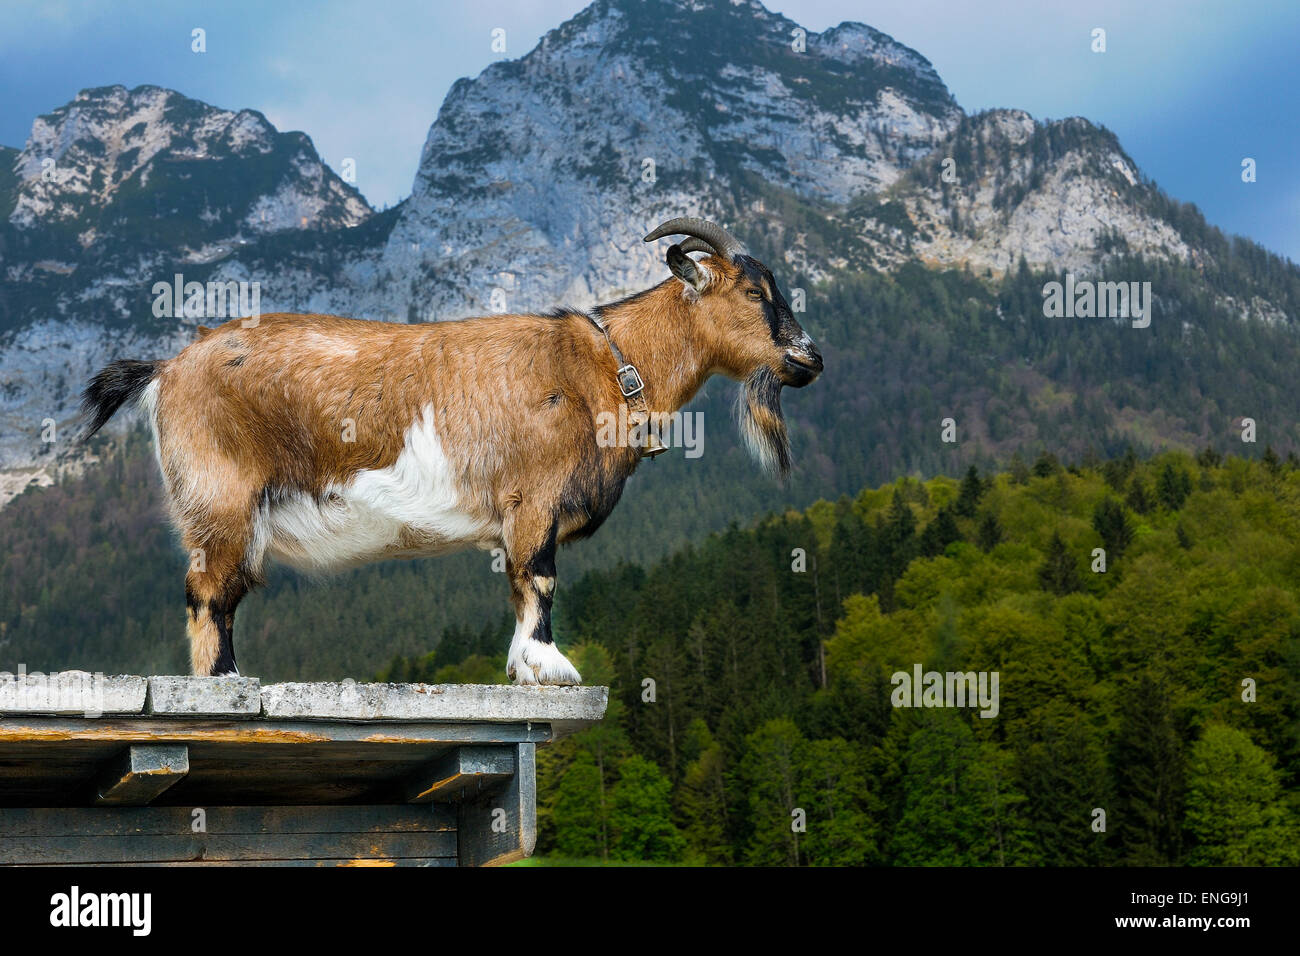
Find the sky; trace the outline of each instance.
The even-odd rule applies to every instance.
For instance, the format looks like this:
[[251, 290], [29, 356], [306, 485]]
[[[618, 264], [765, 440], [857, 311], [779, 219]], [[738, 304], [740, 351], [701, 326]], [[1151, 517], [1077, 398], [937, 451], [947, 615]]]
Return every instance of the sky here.
[[[1040, 119], [1079, 115], [1110, 128], [1143, 171], [1174, 197], [1197, 203], [1211, 222], [1300, 262], [1300, 4], [1297, 0], [1122, 0], [990, 0], [962, 3], [933, 0], [766, 0], [768, 6], [814, 32], [854, 19], [883, 31], [929, 58], [963, 109], [1021, 107]], [[581, 0], [369, 0], [225, 0], [119, 0], [113, 4], [64, 0], [6, 0], [0, 12], [0, 144], [22, 147], [35, 117], [68, 102], [82, 88], [115, 84], [163, 86], [226, 109], [257, 108], [280, 130], [303, 130], [336, 171], [345, 156], [356, 160], [357, 186], [376, 207], [394, 204], [409, 194], [423, 142], [448, 89], [459, 76], [474, 76], [496, 59], [522, 57], [543, 34], [587, 5]], [[191, 30], [205, 30], [207, 53], [191, 52]], [[1242, 182], [1242, 160], [1255, 159], [1256, 182]], [[1091, 51], [1095, 28], [1106, 30], [1106, 52]], [[492, 30], [505, 29], [505, 53], [492, 51]]]

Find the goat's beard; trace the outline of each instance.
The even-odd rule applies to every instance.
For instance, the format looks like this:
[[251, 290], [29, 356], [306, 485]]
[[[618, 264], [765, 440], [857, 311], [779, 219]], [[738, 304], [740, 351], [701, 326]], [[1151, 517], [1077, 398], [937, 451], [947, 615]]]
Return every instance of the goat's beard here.
[[736, 405], [736, 415], [741, 434], [751, 454], [764, 469], [783, 481], [791, 468], [790, 446], [780, 402], [780, 395], [783, 385], [774, 373], [766, 367], [760, 367], [746, 379], [742, 386]]

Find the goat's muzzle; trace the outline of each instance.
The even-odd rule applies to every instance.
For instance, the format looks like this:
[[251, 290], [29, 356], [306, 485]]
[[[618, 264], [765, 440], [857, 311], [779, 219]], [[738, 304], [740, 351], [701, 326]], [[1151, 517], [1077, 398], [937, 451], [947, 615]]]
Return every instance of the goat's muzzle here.
[[787, 350], [783, 358], [782, 380], [785, 385], [793, 387], [802, 387], [808, 385], [820, 375], [824, 368], [822, 356], [815, 346], [810, 343], [807, 347], [794, 348]]

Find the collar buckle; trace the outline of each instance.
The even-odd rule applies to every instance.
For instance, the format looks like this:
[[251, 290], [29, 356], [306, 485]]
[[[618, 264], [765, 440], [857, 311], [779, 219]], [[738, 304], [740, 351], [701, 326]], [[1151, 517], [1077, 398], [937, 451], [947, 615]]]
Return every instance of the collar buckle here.
[[641, 393], [644, 388], [644, 383], [638, 371], [634, 365], [627, 363], [618, 369], [616, 373], [623, 397], [630, 398]]

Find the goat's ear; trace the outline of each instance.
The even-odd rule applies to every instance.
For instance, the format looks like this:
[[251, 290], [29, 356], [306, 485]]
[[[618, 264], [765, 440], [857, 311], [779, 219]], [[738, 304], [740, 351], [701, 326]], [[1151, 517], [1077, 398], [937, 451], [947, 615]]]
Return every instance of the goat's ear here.
[[678, 278], [696, 291], [701, 291], [707, 281], [707, 273], [683, 251], [681, 245], [673, 244], [667, 251], [666, 260], [671, 272]]

